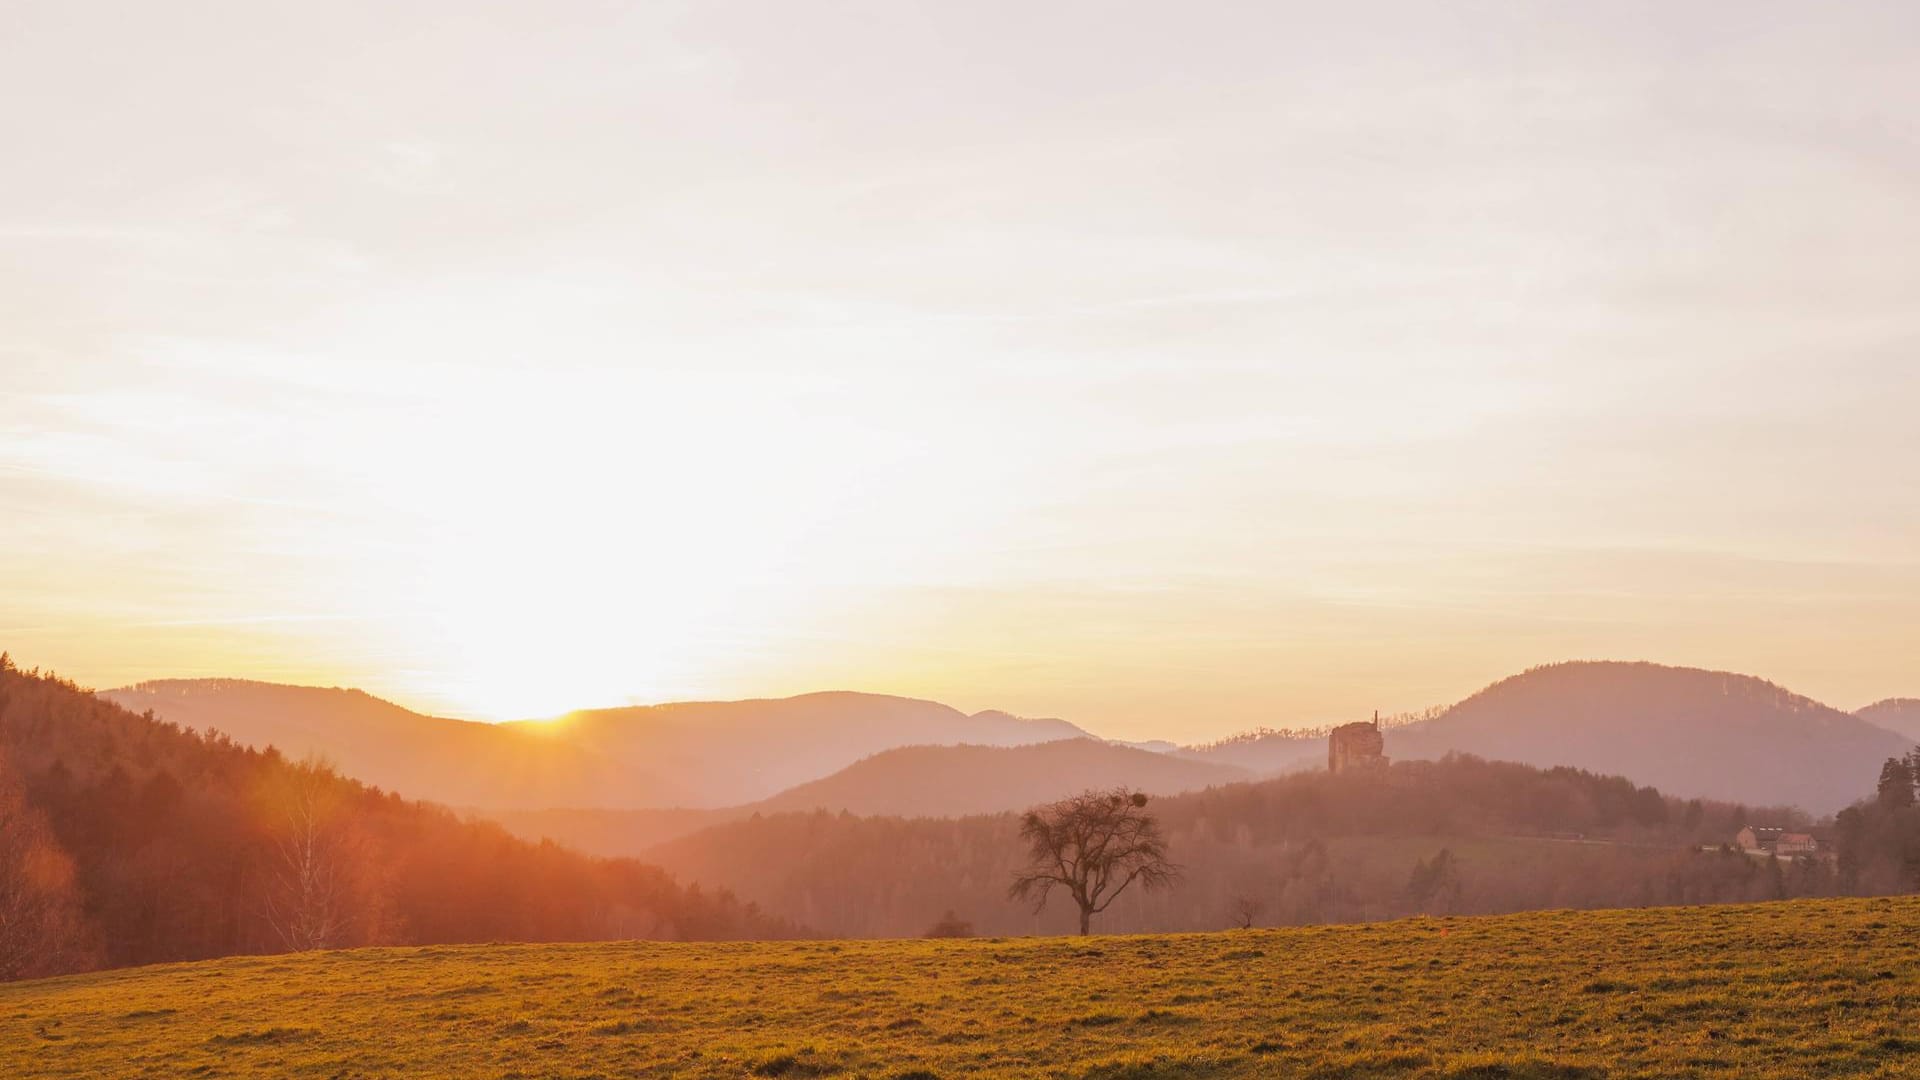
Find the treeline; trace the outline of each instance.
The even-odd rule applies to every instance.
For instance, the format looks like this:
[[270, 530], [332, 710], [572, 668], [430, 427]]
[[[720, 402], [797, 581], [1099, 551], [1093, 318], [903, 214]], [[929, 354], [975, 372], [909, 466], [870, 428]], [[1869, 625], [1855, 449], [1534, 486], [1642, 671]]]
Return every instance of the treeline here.
[[1881, 770], [1874, 796], [1842, 811], [1836, 818], [1834, 831], [1838, 855], [1838, 871], [1842, 886], [1850, 892], [1872, 894], [1920, 891], [1920, 748], [1901, 758], [1887, 760]]
[[794, 936], [795, 926], [725, 892], [680, 887], [661, 869], [632, 860], [589, 858], [551, 844], [526, 843], [492, 823], [461, 820], [449, 811], [340, 777], [327, 767], [245, 747], [215, 733], [196, 733], [98, 700], [68, 681], [20, 669], [0, 653], [0, 978], [20, 978], [93, 968], [304, 948], [388, 944], [653, 938], [696, 939]]
[[[1745, 823], [1807, 826], [1797, 812], [1673, 798], [1622, 779], [1566, 768], [1544, 769], [1456, 756], [1437, 762], [1403, 762], [1373, 775], [1308, 773], [1153, 800], [1183, 879], [1168, 892], [1124, 896], [1099, 920], [1102, 932], [1211, 930], [1239, 924], [1282, 925], [1375, 920], [1419, 913], [1486, 913], [1560, 907], [1582, 908], [1746, 901], [1833, 893], [1840, 887], [1828, 862], [1779, 862], [1721, 849]], [[1024, 854], [1016, 815], [911, 820], [816, 813], [773, 815], [725, 824], [655, 848], [647, 856], [687, 879], [725, 881], [769, 910], [835, 936], [907, 936], [922, 933], [950, 911], [983, 934], [1062, 933], [1075, 928], [1072, 911], [1033, 912], [1007, 899], [1006, 889]]]

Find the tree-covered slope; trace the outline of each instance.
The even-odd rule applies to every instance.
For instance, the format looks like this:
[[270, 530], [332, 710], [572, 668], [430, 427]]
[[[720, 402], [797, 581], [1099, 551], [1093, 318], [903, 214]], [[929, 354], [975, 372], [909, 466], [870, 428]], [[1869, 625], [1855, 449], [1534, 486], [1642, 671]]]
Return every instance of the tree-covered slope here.
[[[0, 839], [0, 927], [16, 925], [22, 911], [45, 930], [20, 939], [0, 933], [0, 974], [159, 962], [316, 946], [504, 940], [574, 940], [639, 937], [732, 937], [791, 933], [793, 928], [737, 902], [723, 891], [684, 890], [658, 868], [629, 860], [603, 860], [517, 839], [493, 823], [460, 820], [453, 812], [364, 785], [326, 769], [128, 712], [57, 678], [20, 670], [0, 657]], [[26, 963], [15, 971], [8, 950], [26, 949]]]

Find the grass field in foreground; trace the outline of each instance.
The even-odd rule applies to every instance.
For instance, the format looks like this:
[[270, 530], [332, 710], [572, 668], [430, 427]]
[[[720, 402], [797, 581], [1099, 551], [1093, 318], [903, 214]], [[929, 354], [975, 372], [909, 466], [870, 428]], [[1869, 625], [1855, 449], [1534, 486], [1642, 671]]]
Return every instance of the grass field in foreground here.
[[227, 959], [0, 986], [0, 1075], [12, 1077], [255, 1076], [611, 1077], [645, 1075], [740, 1077], [1231, 1077], [1920, 1077], [1920, 897], [1402, 921], [1384, 924], [1172, 936], [707, 944], [642, 943], [401, 948]]

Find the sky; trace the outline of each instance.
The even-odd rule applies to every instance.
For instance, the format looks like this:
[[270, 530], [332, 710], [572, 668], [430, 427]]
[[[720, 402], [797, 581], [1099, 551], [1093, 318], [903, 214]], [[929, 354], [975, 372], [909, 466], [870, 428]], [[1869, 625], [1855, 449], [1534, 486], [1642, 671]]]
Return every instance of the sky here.
[[5, 3], [0, 35], [0, 649], [100, 688], [155, 677], [231, 676], [361, 688], [428, 713], [500, 720], [620, 703], [861, 689], [1072, 720], [1105, 735], [1190, 739], [1443, 705], [1528, 666], [1572, 658], [1644, 659], [1754, 673], [1847, 709], [1920, 688], [1920, 11], [1912, 4], [537, 3]]

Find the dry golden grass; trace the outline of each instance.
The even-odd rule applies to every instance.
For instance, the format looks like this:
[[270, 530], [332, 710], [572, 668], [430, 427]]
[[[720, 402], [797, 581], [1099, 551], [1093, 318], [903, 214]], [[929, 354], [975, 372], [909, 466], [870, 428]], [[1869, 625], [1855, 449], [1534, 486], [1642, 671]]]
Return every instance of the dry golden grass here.
[[12, 1077], [229, 1076], [620, 1077], [1089, 1077], [1920, 1077], [1920, 898], [1788, 902], [1755, 906], [1553, 913], [1199, 935], [989, 940], [683, 944], [645, 943], [399, 948], [249, 958], [121, 971], [0, 987], [0, 1075]]

